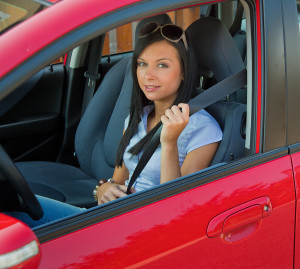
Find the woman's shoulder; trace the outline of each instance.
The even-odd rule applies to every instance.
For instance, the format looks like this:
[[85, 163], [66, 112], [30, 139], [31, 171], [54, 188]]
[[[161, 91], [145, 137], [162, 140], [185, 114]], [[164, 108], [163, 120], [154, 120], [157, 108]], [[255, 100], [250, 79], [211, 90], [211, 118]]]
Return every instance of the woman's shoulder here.
[[223, 137], [222, 131], [217, 121], [206, 111], [203, 109], [190, 116], [189, 122], [184, 130], [181, 134], [179, 139], [180, 151], [188, 153], [193, 150], [202, 146], [222, 140], [222, 135]]
[[190, 116], [189, 122], [184, 130], [187, 135], [195, 134], [199, 135], [199, 133], [214, 134], [218, 136], [222, 136], [222, 131], [218, 123], [214, 118], [214, 117], [209, 114], [205, 109], [203, 109], [199, 111]]
[[202, 109], [198, 111], [191, 116], [190, 115], [189, 124], [187, 125], [191, 125], [188, 127], [193, 128], [194, 126], [194, 128], [198, 126], [199, 127], [209, 125], [213, 126], [219, 129], [220, 129], [218, 122], [216, 121], [214, 117], [209, 114], [205, 109]]

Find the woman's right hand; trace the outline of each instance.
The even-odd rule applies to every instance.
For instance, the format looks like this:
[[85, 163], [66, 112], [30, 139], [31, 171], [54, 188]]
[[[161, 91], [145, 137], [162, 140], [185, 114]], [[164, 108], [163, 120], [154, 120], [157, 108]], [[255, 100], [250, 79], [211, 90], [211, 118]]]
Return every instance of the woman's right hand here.
[[[127, 196], [126, 191], [127, 191], [127, 187], [126, 185], [122, 185], [109, 183], [104, 183], [100, 188], [99, 187], [97, 192], [98, 200], [98, 205], [104, 204], [104, 203], [115, 200], [122, 197]], [[132, 187], [131, 192], [131, 193], [135, 192], [135, 191]]]

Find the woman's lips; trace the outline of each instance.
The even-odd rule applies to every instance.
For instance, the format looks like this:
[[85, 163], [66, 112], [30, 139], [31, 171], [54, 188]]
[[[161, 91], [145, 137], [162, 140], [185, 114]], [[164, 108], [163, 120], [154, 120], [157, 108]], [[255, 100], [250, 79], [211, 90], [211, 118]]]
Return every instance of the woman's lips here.
[[148, 92], [152, 92], [157, 90], [157, 88], [158, 90], [160, 86], [152, 85], [145, 85], [145, 90]]

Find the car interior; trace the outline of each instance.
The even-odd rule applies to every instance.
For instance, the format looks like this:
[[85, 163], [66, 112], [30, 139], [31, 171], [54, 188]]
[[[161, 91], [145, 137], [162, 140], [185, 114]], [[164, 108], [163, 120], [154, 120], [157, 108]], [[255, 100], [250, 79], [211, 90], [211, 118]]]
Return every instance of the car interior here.
[[[131, 68], [131, 51], [105, 54], [105, 45], [112, 50], [116, 41], [113, 37], [119, 29], [111, 29], [111, 31], [98, 37], [97, 42], [90, 40], [70, 50], [64, 57], [64, 62], [51, 64], [41, 70], [15, 90], [15, 105], [0, 117], [0, 142], [34, 193], [73, 205], [89, 208], [96, 205], [92, 193], [100, 178], [110, 178], [114, 170], [116, 151], [123, 132], [124, 122], [129, 112], [132, 85]], [[195, 52], [198, 69], [198, 90], [200, 94], [217, 83], [246, 68], [247, 72], [247, 83], [234, 93], [216, 101], [206, 109], [218, 122], [223, 132], [223, 138], [213, 159], [209, 169], [224, 163], [232, 162], [254, 153], [253, 145], [252, 106], [252, 60], [250, 12], [246, 1], [225, 1], [225, 2], [194, 7], [198, 16], [185, 28], [188, 39]], [[150, 16], [131, 23], [132, 31], [132, 48], [142, 25], [154, 20], [160, 24], [172, 22], [180, 24], [179, 13], [183, 10], [177, 10], [163, 14]], [[97, 74], [90, 73], [91, 59], [99, 58]], [[92, 88], [92, 97], [88, 97], [86, 92], [88, 88]], [[94, 55], [93, 45], [98, 44], [97, 55]], [[83, 105], [84, 98], [87, 103]]]

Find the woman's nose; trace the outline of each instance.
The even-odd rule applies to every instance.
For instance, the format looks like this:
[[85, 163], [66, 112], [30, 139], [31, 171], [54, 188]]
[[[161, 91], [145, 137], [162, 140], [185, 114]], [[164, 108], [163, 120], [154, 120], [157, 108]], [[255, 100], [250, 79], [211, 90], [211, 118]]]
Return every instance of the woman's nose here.
[[155, 78], [155, 71], [153, 67], [149, 66], [148, 67], [145, 73], [145, 77], [147, 80], [151, 80]]

